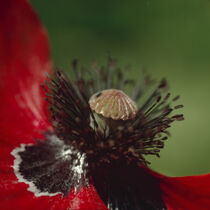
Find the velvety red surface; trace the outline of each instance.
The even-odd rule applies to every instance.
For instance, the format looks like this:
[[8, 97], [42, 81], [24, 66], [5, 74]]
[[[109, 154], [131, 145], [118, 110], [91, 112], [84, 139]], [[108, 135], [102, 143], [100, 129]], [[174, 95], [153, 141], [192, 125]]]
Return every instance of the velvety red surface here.
[[92, 185], [88, 188], [82, 188], [79, 193], [71, 192], [68, 196], [64, 198], [60, 195], [49, 197], [50, 196], [35, 197], [32, 192], [27, 191], [28, 185], [23, 183], [19, 183], [15, 175], [12, 167], [14, 159], [10, 152], [21, 143], [34, 143], [33, 137], [42, 137], [42, 131], [46, 131], [51, 127], [48, 121], [47, 106], [41, 85], [46, 78], [46, 72], [50, 73], [52, 68], [52, 63], [50, 58], [48, 40], [46, 32], [28, 1], [22, 0], [1, 0], [0, 4], [0, 93], [1, 100], [0, 107], [0, 198], [0, 209], [55, 209], [91, 209], [95, 210], [102, 209], [107, 209], [97, 194], [95, 189]]
[[1, 137], [6, 137], [5, 141], [17, 144], [20, 142], [27, 142], [28, 137], [35, 135], [42, 130], [46, 130], [49, 125], [47, 118], [46, 107], [46, 103], [44, 99], [44, 93], [41, 89], [41, 85], [46, 77], [45, 73], [51, 71], [52, 66], [49, 53], [49, 48], [47, 35], [39, 20], [27, 1], [21, 0], [11, 1], [13, 0], [0, 0], [0, 19], [1, 23], [0, 38], [0, 90], [1, 101], [0, 110], [1, 121], [0, 122], [0, 129]]
[[163, 198], [168, 208], [172, 210], [176, 209], [183, 210], [205, 210], [210, 209], [210, 174], [206, 174], [206, 175], [195, 176], [177, 177], [162, 177], [160, 181], [160, 186], [164, 194]]
[[[68, 196], [64, 198], [60, 195], [35, 197], [32, 192], [27, 191], [28, 185], [18, 182], [13, 170], [14, 158], [10, 153], [15, 147], [19, 147], [21, 143], [34, 143], [33, 138], [37, 137], [42, 138], [42, 132], [52, 129], [48, 121], [47, 105], [44, 99], [44, 93], [41, 89], [41, 85], [46, 78], [45, 73], [50, 73], [52, 68], [52, 63], [50, 59], [48, 40], [47, 35], [39, 20], [27, 0], [0, 0], [0, 96], [1, 100], [0, 107], [0, 203], [0, 209], [22, 209], [20, 210], [29, 209], [63, 209], [100, 210], [107, 209], [92, 185], [87, 188], [81, 188], [80, 192], [76, 193], [72, 191]], [[153, 175], [158, 177], [161, 189], [164, 193], [163, 198], [169, 209], [197, 210], [210, 209], [210, 175], [187, 177], [177, 177], [173, 178], [167, 177], [151, 172]]]

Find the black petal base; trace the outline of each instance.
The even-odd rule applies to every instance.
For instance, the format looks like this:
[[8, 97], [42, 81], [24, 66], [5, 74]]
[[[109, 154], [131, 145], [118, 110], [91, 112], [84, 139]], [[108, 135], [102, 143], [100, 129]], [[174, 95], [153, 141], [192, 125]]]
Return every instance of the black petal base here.
[[67, 195], [72, 188], [77, 189], [88, 184], [88, 180], [86, 176], [86, 171], [87, 167], [86, 156], [73, 148], [72, 146], [66, 145], [61, 141], [54, 135], [46, 135], [46, 141], [41, 141], [37, 140], [37, 144], [33, 145], [26, 146], [24, 151], [19, 152], [18, 154], [21, 161], [19, 165], [19, 172], [24, 179], [28, 182], [32, 182], [40, 193], [46, 192], [50, 194], [55, 193], [62, 193], [64, 196]]
[[113, 163], [111, 165], [105, 164], [98, 167], [93, 171], [93, 181], [96, 188], [100, 196], [110, 209], [113, 210], [119, 209], [120, 210], [162, 210], [167, 209], [161, 197], [161, 191], [158, 185], [158, 180], [154, 177], [149, 174], [145, 169], [138, 166], [134, 164], [126, 165], [124, 161]]

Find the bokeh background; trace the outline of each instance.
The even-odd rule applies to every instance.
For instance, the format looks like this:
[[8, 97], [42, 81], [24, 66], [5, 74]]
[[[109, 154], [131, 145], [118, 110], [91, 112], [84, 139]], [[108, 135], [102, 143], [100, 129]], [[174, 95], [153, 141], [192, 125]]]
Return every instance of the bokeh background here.
[[133, 71], [131, 77], [138, 76], [141, 69], [146, 68], [148, 73], [154, 77], [160, 79], [165, 76], [170, 84], [170, 89], [172, 93], [181, 95], [180, 103], [184, 104], [184, 109], [180, 110], [185, 116], [185, 121], [179, 122], [175, 122], [170, 130], [172, 134], [171, 138], [167, 142], [165, 148], [161, 152], [161, 158], [149, 158], [152, 162], [151, 167], [159, 172], [174, 176], [191, 175], [210, 172], [210, 56], [210, 0], [130, 0], [108, 0], [104, 1], [94, 0], [64, 0], [60, 1], [48, 0], [32, 0], [32, 3], [48, 31], [51, 45], [52, 55], [55, 66], [61, 67], [70, 73], [71, 69], [71, 62], [73, 58], [78, 58], [82, 65], [90, 65], [93, 60], [96, 60], [103, 64], [106, 59], [106, 53], [110, 52], [113, 57], [118, 59], [119, 63], [122, 67], [131, 63]]

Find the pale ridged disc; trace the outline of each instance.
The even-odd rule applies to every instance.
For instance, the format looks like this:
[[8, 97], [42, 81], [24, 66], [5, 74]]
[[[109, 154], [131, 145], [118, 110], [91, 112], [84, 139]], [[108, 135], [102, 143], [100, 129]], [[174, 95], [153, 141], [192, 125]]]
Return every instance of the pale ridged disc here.
[[97, 114], [101, 114], [103, 117], [107, 118], [111, 118], [114, 120], [124, 120], [133, 119], [136, 115], [137, 111], [137, 107], [135, 102], [131, 99], [124, 93], [120, 90], [112, 89], [107, 89], [95, 94], [90, 98], [89, 103], [90, 106], [92, 110], [94, 110]]

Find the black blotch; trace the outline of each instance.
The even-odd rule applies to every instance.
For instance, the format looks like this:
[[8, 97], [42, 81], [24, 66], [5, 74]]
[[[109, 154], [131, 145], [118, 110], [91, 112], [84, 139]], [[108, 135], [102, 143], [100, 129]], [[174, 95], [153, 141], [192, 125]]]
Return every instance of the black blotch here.
[[161, 197], [161, 191], [159, 187], [157, 178], [153, 177], [146, 169], [138, 166], [134, 164], [127, 164], [123, 161], [108, 164], [104, 164], [99, 167], [97, 167], [92, 171], [94, 185], [97, 191], [102, 199], [106, 205], [110, 204], [109, 205], [110, 210], [116, 210], [114, 209], [125, 210], [163, 210], [167, 209]]
[[[86, 185], [87, 181], [86, 173], [86, 169], [83, 164], [84, 173], [81, 178], [77, 175], [73, 169], [73, 165], [75, 166], [81, 163], [77, 155], [78, 151], [74, 150], [66, 145], [64, 149], [64, 144], [58, 140], [48, 138], [46, 141], [41, 141], [37, 140], [37, 144], [30, 146], [26, 146], [25, 151], [19, 153], [22, 160], [19, 166], [19, 170], [22, 176], [28, 181], [33, 182], [36, 187], [42, 192], [54, 193], [61, 192], [65, 197], [69, 193], [72, 188], [79, 188]], [[71, 149], [71, 153], [70, 153], [64, 157], [63, 152]]]

